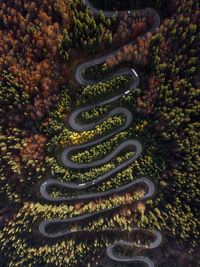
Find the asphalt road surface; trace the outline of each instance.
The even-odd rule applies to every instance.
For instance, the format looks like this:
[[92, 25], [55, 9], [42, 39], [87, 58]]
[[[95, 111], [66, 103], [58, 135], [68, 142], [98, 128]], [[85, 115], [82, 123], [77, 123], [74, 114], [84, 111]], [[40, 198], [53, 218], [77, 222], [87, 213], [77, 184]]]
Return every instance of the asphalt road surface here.
[[[145, 184], [148, 192], [139, 201], [151, 198], [155, 192], [155, 187], [151, 180], [146, 177], [142, 177], [128, 184], [121, 186], [118, 188], [96, 193], [81, 194], [69, 197], [51, 197], [48, 192], [48, 187], [53, 186], [66, 187], [64, 188], [79, 190], [88, 188], [106, 179], [128, 166], [139, 157], [142, 152], [142, 146], [138, 140], [130, 139], [123, 142], [113, 151], [104, 158], [90, 163], [84, 163], [80, 164], [72, 162], [69, 155], [73, 151], [91, 147], [100, 143], [114, 135], [128, 128], [132, 121], [132, 114], [128, 109], [120, 107], [115, 108], [104, 117], [97, 122], [93, 122], [85, 125], [80, 125], [77, 121], [77, 117], [83, 112], [85, 112], [97, 107], [113, 102], [119, 99], [124, 95], [128, 94], [133, 90], [139, 86], [139, 79], [138, 75], [134, 69], [122, 69], [111, 75], [109, 75], [104, 79], [94, 81], [85, 79], [83, 76], [83, 70], [89, 67], [99, 64], [104, 63], [106, 59], [117, 54], [123, 48], [120, 48], [104, 56], [84, 63], [78, 66], [75, 75], [76, 80], [82, 85], [91, 85], [100, 81], [105, 82], [113, 77], [125, 74], [132, 76], [132, 82], [128, 89], [100, 102], [75, 109], [70, 115], [68, 119], [68, 122], [71, 128], [78, 132], [87, 131], [102, 123], [110, 117], [119, 114], [123, 114], [127, 120], [122, 126], [110, 133], [96, 140], [85, 144], [68, 147], [61, 152], [61, 160], [66, 167], [76, 169], [82, 169], [100, 166], [107, 163], [118, 154], [126, 147], [134, 147], [135, 154], [110, 171], [92, 181], [79, 184], [68, 182], [63, 182], [53, 179], [49, 179], [42, 183], [40, 187], [40, 192], [43, 198], [49, 201], [59, 202], [60, 201], [83, 200], [103, 197], [122, 192], [139, 183]], [[40, 223], [39, 230], [42, 235], [48, 238], [57, 238], [72, 234], [71, 230], [59, 231], [55, 233], [49, 233], [45, 230], [49, 224], [78, 222], [121, 207], [122, 205], [119, 206], [108, 208], [95, 212], [71, 218], [61, 219], [45, 220]], [[154, 267], [154, 263], [149, 258], [141, 256], [129, 257], [121, 257], [116, 254], [115, 247], [120, 246], [129, 245], [126, 241], [121, 240], [108, 245], [107, 250], [108, 257], [115, 261], [131, 263], [138, 262], [145, 263], [150, 267]], [[155, 17], [154, 23], [149, 30], [140, 36], [145, 36], [148, 32], [155, 33], [160, 23], [160, 19], [156, 11], [148, 7], [146, 10], [133, 10], [129, 11], [129, 15], [133, 15], [134, 13], [141, 12]], [[132, 231], [148, 231], [155, 236], [155, 240], [147, 247], [144, 249], [152, 249], [158, 247], [162, 241], [161, 233], [157, 231], [144, 230], [134, 227]], [[99, 15], [99, 10], [93, 7], [88, 0], [84, 0], [89, 8], [95, 15]], [[112, 17], [114, 14], [118, 16], [120, 12], [102, 11], [106, 17]], [[79, 226], [75, 232], [83, 232], [84, 230]], [[107, 228], [106, 231], [115, 231], [120, 229], [113, 229]], [[134, 39], [127, 44], [133, 44], [137, 41]], [[133, 200], [133, 203], [139, 200]]]

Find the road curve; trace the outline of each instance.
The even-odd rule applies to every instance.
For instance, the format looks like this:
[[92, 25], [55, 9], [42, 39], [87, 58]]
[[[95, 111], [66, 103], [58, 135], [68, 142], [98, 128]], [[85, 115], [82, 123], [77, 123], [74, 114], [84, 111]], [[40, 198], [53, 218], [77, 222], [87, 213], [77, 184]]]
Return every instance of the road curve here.
[[[76, 70], [75, 77], [78, 82], [82, 85], [86, 85], [90, 84], [91, 85], [97, 82], [104, 82], [113, 77], [124, 74], [128, 74], [132, 75], [135, 79], [135, 83], [139, 82], [139, 78], [136, 72], [129, 69], [123, 69], [117, 72], [113, 75], [109, 75], [104, 79], [92, 81], [93, 80], [88, 80], [84, 78], [82, 73], [84, 69], [105, 62], [105, 60], [111, 56], [115, 56], [124, 48], [120, 48], [110, 52], [110, 53], [96, 59], [91, 60], [81, 64]], [[146, 35], [149, 32], [153, 34], [155, 33], [160, 24], [160, 18], [159, 16], [154, 9], [150, 8], [146, 8], [145, 10], [132, 10], [131, 13], [132, 16], [135, 13], [145, 13], [147, 12], [150, 16], [155, 18], [154, 22], [150, 29], [146, 32], [140, 35], [141, 37]], [[98, 15], [100, 11], [95, 8], [90, 4], [88, 0], [84, 0], [89, 8], [97, 15]], [[112, 17], [112, 15], [116, 13], [115, 12], [111, 12], [103, 11], [103, 12], [106, 17]], [[129, 42], [125, 45], [135, 44], [136, 43], [136, 39], [134, 39]], [[109, 15], [106, 14], [109, 13]]]
[[[131, 263], [136, 262], [145, 263], [149, 266], [147, 267], [154, 267], [154, 263], [148, 258], [143, 256], [127, 257], [121, 257], [116, 254], [115, 249], [118, 246], [130, 246], [130, 245], [134, 246], [136, 244], [132, 243], [129, 243], [123, 240], [122, 240], [115, 242], [113, 245], [109, 244], [107, 248], [107, 254], [112, 260], [117, 261], [123, 263]], [[153, 231], [155, 232], [149, 231], [150, 232], [157, 238], [152, 242], [150, 243], [148, 247], [147, 247], [140, 245], [141, 248], [149, 249], [153, 249], [158, 247], [161, 244], [162, 240], [162, 236], [160, 232], [158, 231]], [[134, 231], [141, 231], [141, 229], [135, 228], [131, 229]], [[146, 231], [145, 229], [144, 231]]]
[[[77, 184], [73, 183], [65, 182], [64, 183], [59, 181], [55, 179], [49, 179], [48, 182], [44, 182], [40, 188], [40, 192], [41, 194], [46, 200], [58, 202], [63, 201], [68, 201], [75, 200], [73, 201], [79, 200], [83, 200], [102, 197], [108, 196], [108, 195], [120, 193], [138, 184], [145, 184], [146, 188], [148, 189], [146, 194], [141, 198], [138, 200], [144, 200], [148, 199], [153, 196], [155, 192], [155, 188], [154, 185], [151, 180], [150, 180], [146, 177], [142, 177], [129, 183], [125, 185], [119, 187], [115, 189], [111, 189], [103, 192], [100, 192], [88, 194], [82, 194], [77, 196], [71, 197], [57, 197], [55, 198], [50, 196], [47, 192], [47, 187], [50, 186], [57, 186], [74, 189], [79, 189], [81, 188], [77, 188]], [[94, 184], [95, 180], [91, 182], [93, 186]], [[86, 186], [88, 187], [92, 185], [91, 184]], [[82, 184], [83, 186], [86, 184]], [[135, 199], [134, 202], [136, 201]]]
[[[73, 233], [71, 230], [59, 231], [53, 234], [47, 233], [46, 229], [49, 225], [59, 223], [64, 223], [79, 222], [89, 218], [92, 218], [98, 215], [100, 215], [107, 212], [112, 210], [114, 211], [124, 206], [123, 204], [110, 208], [108, 208], [87, 214], [82, 215], [70, 218], [60, 219], [45, 220], [40, 223], [39, 230], [43, 235], [44, 236], [50, 238], [57, 238], [62, 236], [71, 234]], [[137, 180], [125, 186], [119, 187], [118, 192], [126, 191], [124, 190], [128, 188], [138, 183], [144, 183], [147, 185], [150, 183], [154, 184], [147, 178], [145, 177], [142, 178]], [[134, 203], [138, 201], [140, 201], [148, 199], [154, 194], [154, 187], [151, 187], [151, 188], [143, 197], [138, 200], [134, 199], [129, 205]], [[84, 229], [79, 228], [78, 227], [80, 233]], [[110, 230], [110, 228], [105, 228], [107, 229], [103, 229], [106, 231]]]
[[[83, 69], [105, 62], [108, 57], [117, 55], [118, 52], [122, 50], [122, 48], [120, 48], [104, 56], [84, 63], [78, 66], [75, 75], [76, 80], [82, 85], [91, 85], [101, 81], [104, 82], [116, 76], [127, 74], [133, 77], [132, 82], [128, 89], [103, 101], [76, 109], [69, 115], [68, 122], [71, 128], [78, 132], [87, 131], [102, 123], [110, 117], [119, 114], [123, 114], [126, 119], [125, 123], [120, 127], [111, 133], [89, 143], [76, 146], [67, 147], [61, 154], [61, 159], [64, 165], [69, 168], [78, 169], [90, 168], [100, 166], [108, 162], [118, 154], [123, 149], [130, 146], [134, 148], [135, 154], [119, 165], [114, 169], [99, 177], [92, 181], [80, 184], [65, 182], [63, 183], [54, 179], [48, 179], [40, 185], [40, 192], [43, 198], [49, 201], [59, 202], [60, 201], [83, 200], [107, 196], [113, 194], [119, 193], [124, 191], [139, 183], [145, 184], [148, 189], [147, 193], [139, 201], [151, 198], [155, 192], [154, 184], [147, 177], [142, 177], [128, 184], [115, 189], [108, 190], [104, 192], [100, 192], [87, 194], [81, 194], [73, 197], [51, 197], [48, 192], [48, 187], [55, 185], [58, 186], [73, 189], [85, 189], [98, 183], [109, 177], [129, 165], [139, 157], [142, 152], [142, 147], [139, 141], [134, 139], [127, 140], [119, 145], [115, 150], [110, 153], [103, 159], [88, 163], [78, 164], [71, 161], [69, 156], [72, 151], [74, 151], [90, 147], [98, 144], [129, 127], [132, 121], [132, 114], [128, 109], [120, 107], [115, 108], [97, 122], [90, 123], [85, 125], [80, 125], [77, 120], [77, 117], [83, 112], [85, 112], [97, 107], [113, 102], [119, 99], [124, 95], [129, 93], [139, 85], [139, 79], [138, 75], [134, 69], [122, 69], [111, 75], [109, 75], [104, 79], [92, 81], [83, 77]], [[59, 231], [55, 233], [47, 233], [46, 228], [51, 224], [62, 223], [79, 222], [85, 219], [113, 210], [120, 208], [122, 205], [107, 209], [71, 218], [47, 220], [42, 221], [39, 226], [39, 230], [42, 235], [48, 238], [57, 238], [66, 235], [73, 234], [72, 230]], [[131, 257], [121, 257], [116, 254], [115, 249], [118, 246], [129, 245], [126, 241], [121, 240], [108, 245], [107, 250], [107, 255], [113, 260], [119, 262], [140, 262], [145, 263], [150, 267], [154, 267], [154, 263], [148, 258], [141, 256]], [[155, 33], [160, 23], [160, 19], [157, 13], [151, 7], [144, 10], [133, 10], [129, 12], [129, 15], [140, 12], [147, 15], [154, 17], [154, 23], [148, 31], [139, 36], [145, 36], [148, 32]], [[152, 249], [158, 247], [163, 239], [159, 231], [149, 231], [157, 238], [147, 247], [142, 247], [146, 249]], [[100, 11], [92, 6], [88, 0], [84, 0], [86, 4], [95, 15], [99, 15]], [[119, 15], [119, 12], [103, 11], [104, 15], [111, 18], [114, 14]], [[75, 232], [83, 232], [84, 230], [79, 226]], [[132, 227], [133, 231], [148, 231]], [[133, 44], [137, 41], [135, 39], [126, 44]], [[120, 229], [113, 229], [107, 228], [106, 231], [114, 231]], [[133, 200], [132, 203], [133, 203], [139, 200]]]

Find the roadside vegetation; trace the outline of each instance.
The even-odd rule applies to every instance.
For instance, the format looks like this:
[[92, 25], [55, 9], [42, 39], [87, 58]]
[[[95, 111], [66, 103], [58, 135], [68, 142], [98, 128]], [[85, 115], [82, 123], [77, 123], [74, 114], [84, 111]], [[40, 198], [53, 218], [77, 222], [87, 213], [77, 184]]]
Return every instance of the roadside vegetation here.
[[[106, 246], [115, 240], [113, 233], [102, 233], [106, 227], [117, 227], [128, 232], [117, 231], [118, 239], [125, 238], [138, 241], [131, 232], [131, 227], [136, 225], [142, 228], [160, 230], [165, 238], [164, 244], [153, 253], [133, 249], [127, 253], [131, 255], [139, 253], [149, 257], [160, 266], [185, 267], [181, 256], [185, 254], [184, 264], [200, 265], [199, 251], [200, 215], [200, 192], [199, 169], [200, 141], [199, 120], [200, 66], [199, 62], [200, 46], [200, 13], [197, 1], [151, 1], [151, 5], [159, 11], [163, 8], [168, 9], [168, 17], [163, 20], [155, 35], [139, 36], [152, 24], [152, 17], [139, 12], [131, 18], [126, 14], [118, 18], [114, 16], [109, 20], [101, 13], [99, 17], [93, 16], [86, 6], [83, 0], [65, 1], [12, 1], [2, 1], [0, 9], [0, 151], [0, 197], [0, 256], [2, 266], [77, 266], [81, 263], [86, 266], [115, 266], [106, 256]], [[129, 205], [132, 200], [145, 195], [146, 189], [142, 186], [137, 186], [131, 191], [108, 197], [73, 203], [56, 203], [43, 201], [38, 193], [40, 184], [50, 177], [62, 181], [81, 183], [93, 180], [112, 169], [134, 154], [134, 149], [124, 150], [112, 161], [99, 167], [80, 171], [64, 168], [59, 156], [62, 150], [68, 146], [82, 144], [98, 138], [122, 126], [125, 119], [121, 114], [111, 117], [90, 131], [75, 132], [67, 126], [67, 119], [71, 111], [76, 107], [93, 103], [126, 89], [131, 82], [128, 76], [120, 76], [102, 83], [74, 88], [70, 82], [71, 68], [77, 57], [84, 57], [86, 62], [89, 55], [103, 54], [122, 46], [122, 51], [115, 57], [110, 57], [103, 64], [84, 70], [84, 75], [89, 79], [99, 79], [123, 66], [136, 68], [140, 78], [140, 84], [135, 90], [117, 101], [81, 114], [78, 119], [83, 123], [95, 121], [117, 106], [126, 107], [133, 113], [133, 121], [129, 128], [115, 135], [97, 146], [73, 154], [71, 158], [76, 163], [89, 162], [103, 158], [123, 141], [130, 139], [137, 139], [143, 144], [143, 151], [139, 158], [128, 167], [102, 182], [83, 192], [103, 192], [126, 184], [143, 176], [149, 177], [158, 188], [154, 199]], [[84, 223], [65, 226], [75, 231], [79, 226], [92, 232], [88, 234], [76, 234], [57, 240], [48, 240], [40, 235], [38, 229], [39, 223], [45, 219], [63, 218], [76, 216], [119, 205], [124, 203], [124, 208], [103, 214]], [[131, 6], [131, 1], [104, 1], [92, 1], [96, 5], [101, 2], [100, 8], [142, 8], [148, 5], [150, 1], [134, 1], [136, 6]], [[53, 186], [48, 192], [53, 196], [68, 196], [78, 192], [69, 192]], [[144, 234], [141, 238], [141, 242], [148, 243], [151, 238]], [[136, 44], [127, 46], [126, 43], [136, 37]], [[191, 253], [193, 261], [187, 256]], [[54, 227], [48, 231], [55, 231]]]

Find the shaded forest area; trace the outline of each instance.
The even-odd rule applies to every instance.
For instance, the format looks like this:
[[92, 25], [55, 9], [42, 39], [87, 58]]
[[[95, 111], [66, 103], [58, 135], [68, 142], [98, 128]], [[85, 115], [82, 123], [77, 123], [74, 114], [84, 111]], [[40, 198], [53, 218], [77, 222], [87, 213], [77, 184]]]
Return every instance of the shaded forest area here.
[[[200, 14], [198, 0], [162, 1], [98, 1], [98, 8], [122, 9], [142, 8], [150, 5], [159, 10], [166, 8], [169, 12], [169, 16], [163, 20], [155, 35], [138, 36], [151, 26], [153, 18], [145, 12], [138, 12], [130, 18], [126, 13], [120, 17], [105, 18], [102, 12], [98, 17], [91, 14], [83, 0], [70, 1], [56, 0], [23, 1], [19, 0], [0, 0], [0, 194], [0, 255], [2, 266], [77, 266], [81, 263], [102, 266], [114, 266], [105, 256], [106, 245], [114, 239], [111, 235], [92, 234], [51, 241], [45, 240], [38, 232], [39, 222], [45, 218], [62, 218], [80, 215], [122, 203], [127, 204], [133, 199], [144, 195], [144, 188], [140, 187], [131, 192], [113, 197], [84, 202], [53, 204], [40, 199], [38, 192], [40, 183], [50, 177], [63, 181], [81, 182], [90, 181], [114, 168], [133, 154], [129, 151], [124, 151], [111, 162], [100, 167], [78, 172], [74, 170], [64, 168], [58, 156], [66, 146], [85, 143], [121, 126], [124, 122], [123, 116], [114, 116], [92, 130], [80, 133], [74, 132], [66, 126], [67, 117], [73, 108], [105, 97], [110, 94], [114, 94], [127, 87], [130, 82], [127, 76], [121, 76], [104, 83], [74, 88], [74, 84], [70, 82], [78, 63], [77, 59], [87, 61], [91, 56], [100, 55], [122, 46], [122, 51], [115, 57], [110, 57], [104, 64], [85, 70], [85, 76], [94, 80], [126, 65], [137, 69], [141, 79], [139, 87], [116, 103], [107, 105], [82, 114], [80, 118], [83, 122], [94, 121], [116, 106], [127, 106], [134, 114], [134, 120], [129, 128], [90, 150], [79, 152], [71, 157], [74, 162], [90, 161], [101, 158], [114, 149], [122, 142], [130, 138], [138, 138], [144, 145], [144, 153], [132, 165], [95, 187], [92, 191], [104, 191], [121, 186], [141, 176], [148, 175], [157, 186], [158, 192], [154, 199], [145, 203], [138, 202], [135, 206], [128, 206], [114, 213], [91, 220], [83, 227], [94, 231], [108, 227], [115, 226], [128, 230], [133, 224], [146, 228], [162, 230], [165, 240], [164, 245], [148, 255], [160, 266], [198, 266], [200, 251], [199, 235], [200, 231], [200, 182], [199, 178], [200, 132], [200, 97], [200, 66], [199, 62], [200, 46]], [[62, 192], [57, 188], [52, 188], [51, 195], [55, 197], [70, 192]], [[126, 43], [134, 38], [138, 38], [136, 44], [127, 46]], [[132, 236], [118, 233], [120, 237]]]
[[142, 0], [144, 1], [136, 0], [103, 0], [101, 1], [95, 0], [90, 1], [94, 4], [94, 6], [100, 9], [105, 10], [125, 10], [142, 9], [148, 7], [152, 7], [159, 10], [161, 13], [162, 11], [164, 16], [169, 15], [170, 15], [170, 13], [174, 12], [178, 3], [178, 1], [170, 0]]

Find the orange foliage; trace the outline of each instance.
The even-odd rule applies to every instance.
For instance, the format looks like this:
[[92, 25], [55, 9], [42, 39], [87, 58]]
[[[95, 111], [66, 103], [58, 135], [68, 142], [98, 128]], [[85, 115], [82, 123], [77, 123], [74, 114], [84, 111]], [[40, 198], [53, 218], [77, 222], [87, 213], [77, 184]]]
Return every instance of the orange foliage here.
[[[47, 113], [48, 113], [53, 101], [57, 100], [56, 95], [58, 87], [63, 80], [58, 79], [58, 77], [63, 76], [66, 68], [64, 63], [57, 60], [59, 56], [57, 48], [58, 47], [58, 43], [62, 38], [62, 31], [65, 26], [71, 22], [70, 1], [63, 1], [59, 0], [43, 1], [40, 4], [39, 1], [24, 1], [20, 0], [16, 1], [12, 0], [8, 2], [4, 0], [1, 6], [0, 15], [0, 19], [2, 22], [3, 30], [0, 30], [0, 52], [1, 56], [0, 61], [0, 71], [6, 67], [15, 77], [15, 81], [23, 85], [25, 90], [34, 97], [33, 107], [28, 107], [33, 119], [41, 118]], [[36, 112], [38, 101], [43, 108]], [[59, 20], [62, 18], [63, 23]], [[66, 17], [65, 13], [69, 14]]]
[[34, 134], [36, 135], [33, 135], [29, 138], [25, 138], [25, 141], [28, 142], [27, 148], [26, 146], [23, 150], [20, 150], [20, 156], [25, 159], [27, 160], [31, 159], [36, 160], [38, 160], [38, 164], [39, 166], [42, 165], [42, 162], [44, 158], [44, 152], [43, 154], [44, 148], [44, 146], [46, 142], [46, 137], [43, 137], [45, 136], [38, 134]]

